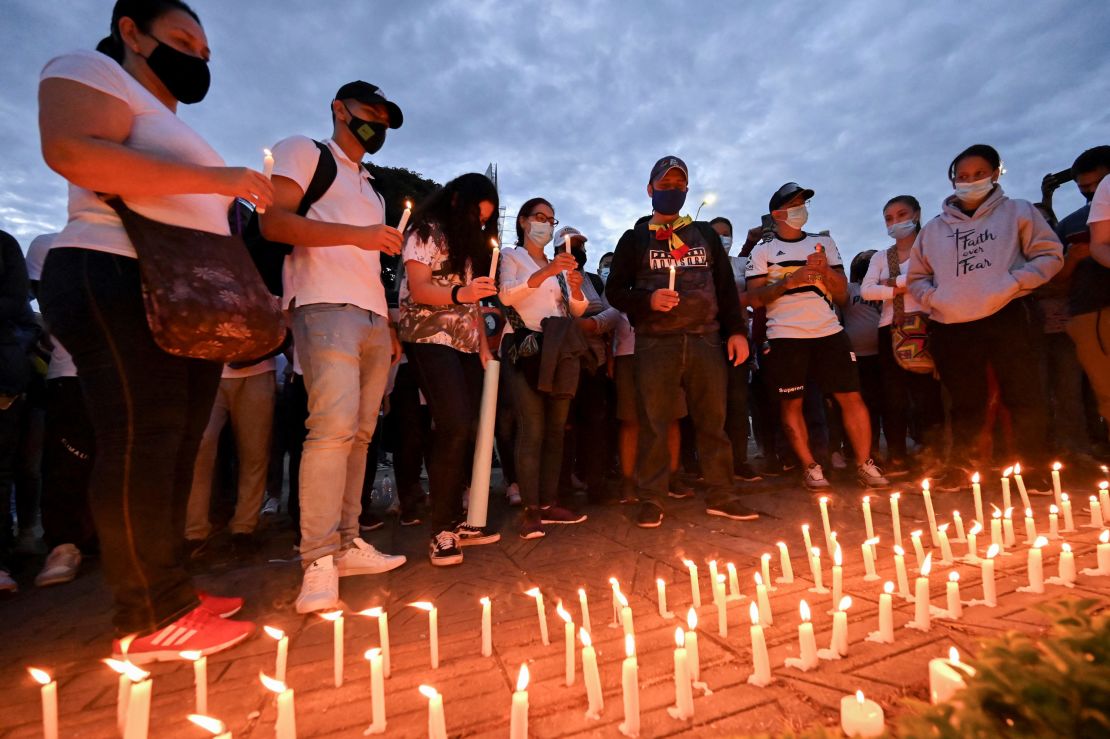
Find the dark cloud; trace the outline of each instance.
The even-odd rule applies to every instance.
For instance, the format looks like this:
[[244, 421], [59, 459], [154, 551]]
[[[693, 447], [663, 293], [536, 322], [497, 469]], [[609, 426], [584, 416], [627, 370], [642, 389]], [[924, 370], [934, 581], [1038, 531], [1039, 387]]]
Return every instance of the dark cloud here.
[[[502, 2], [463, 0], [405, 3], [289, 2], [193, 0], [211, 38], [214, 85], [208, 100], [180, 112], [233, 164], [259, 166], [261, 148], [290, 133], [328, 134], [330, 97], [345, 80], [364, 78], [379, 85], [406, 110], [406, 126], [392, 133], [377, 162], [411, 168], [439, 181], [498, 162], [504, 204], [512, 216], [521, 202], [537, 193], [553, 200], [560, 219], [584, 229], [600, 255], [649, 204], [643, 188], [651, 162], [669, 151], [684, 157], [692, 168], [691, 209], [710, 190], [720, 198], [704, 215], [728, 215], [738, 226], [757, 223], [771, 192], [788, 179], [815, 188], [810, 227], [831, 229], [847, 255], [886, 243], [879, 208], [892, 194], [915, 193], [932, 214], [948, 190], [944, 168], [957, 150], [979, 141], [995, 144], [1008, 164], [1003, 184], [1010, 195], [1037, 200], [1042, 174], [1064, 168], [1082, 149], [1107, 142], [1110, 118], [1105, 102], [1110, 63], [1104, 52], [1110, 5], [1100, 0], [1065, 3], [872, 2], [743, 4], [732, 2]], [[112, 2], [41, 3], [37, 0], [6, 0], [3, 36], [7, 57], [0, 74], [0, 225], [23, 241], [64, 224], [64, 185], [42, 163], [38, 148], [35, 103], [38, 70], [52, 55], [95, 44], [106, 32]], [[1058, 212], [1067, 212], [1081, 202], [1073, 187], [1058, 196]]]

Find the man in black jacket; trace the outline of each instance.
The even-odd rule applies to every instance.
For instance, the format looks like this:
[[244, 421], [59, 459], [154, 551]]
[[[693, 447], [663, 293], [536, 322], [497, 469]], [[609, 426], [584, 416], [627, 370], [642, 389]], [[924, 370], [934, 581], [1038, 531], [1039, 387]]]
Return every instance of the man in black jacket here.
[[[752, 520], [759, 516], [734, 499], [732, 477], [732, 451], [724, 430], [727, 381], [725, 354], [735, 366], [745, 362], [749, 353], [744, 315], [741, 311], [730, 265], [717, 233], [707, 224], [679, 216], [688, 188], [688, 170], [683, 160], [670, 155], [659, 160], [652, 169], [646, 193], [652, 198], [653, 216], [623, 234], [616, 248], [605, 292], [610, 304], [627, 314], [636, 331], [635, 358], [641, 428], [637, 466], [637, 485], [642, 502], [636, 524], [646, 529], [660, 526], [663, 517], [662, 498], [668, 491], [670, 478], [667, 430], [674, 417], [673, 408], [679, 393], [685, 393], [690, 415], [695, 421], [699, 459], [708, 490], [706, 513], [738, 520]], [[669, 492], [673, 497], [689, 497], [682, 492]]]

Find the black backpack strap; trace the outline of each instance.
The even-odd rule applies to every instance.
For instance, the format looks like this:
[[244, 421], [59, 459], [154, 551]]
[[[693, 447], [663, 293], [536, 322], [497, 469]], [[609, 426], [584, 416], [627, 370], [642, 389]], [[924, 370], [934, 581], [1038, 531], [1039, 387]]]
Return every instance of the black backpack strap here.
[[600, 296], [604, 296], [604, 284], [599, 275], [592, 273], [585, 273], [586, 277], [590, 280], [597, 294]]
[[333, 155], [327, 145], [319, 141], [313, 140], [319, 151], [319, 160], [317, 166], [299, 205], [297, 215], [304, 217], [313, 204], [320, 200], [334, 182], [337, 176], [337, 164]]

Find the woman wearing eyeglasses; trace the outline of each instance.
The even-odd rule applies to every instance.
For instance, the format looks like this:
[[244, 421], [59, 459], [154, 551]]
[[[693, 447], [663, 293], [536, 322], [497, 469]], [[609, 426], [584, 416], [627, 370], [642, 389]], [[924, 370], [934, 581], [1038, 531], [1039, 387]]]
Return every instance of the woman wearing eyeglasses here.
[[518, 419], [516, 455], [517, 474], [524, 510], [519, 534], [526, 539], [543, 537], [543, 525], [582, 523], [587, 517], [557, 505], [557, 492], [562, 460], [564, 432], [570, 400], [539, 391], [537, 385], [544, 319], [551, 317], [582, 316], [589, 304], [582, 291], [583, 277], [572, 254], [557, 244], [550, 259], [545, 252], [557, 223], [552, 205], [546, 199], [534, 198], [523, 204], [516, 220], [517, 247], [504, 249], [501, 254], [499, 297], [507, 313], [506, 336], [502, 343], [502, 356], [510, 366], [508, 374]]

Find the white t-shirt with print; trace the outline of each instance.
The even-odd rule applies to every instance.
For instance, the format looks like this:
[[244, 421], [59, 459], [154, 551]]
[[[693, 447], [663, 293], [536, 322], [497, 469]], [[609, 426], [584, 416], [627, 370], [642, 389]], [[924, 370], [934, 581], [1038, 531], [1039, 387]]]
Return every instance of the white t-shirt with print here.
[[[825, 284], [820, 281], [812, 284], [795, 287], [767, 306], [767, 334], [769, 338], [820, 338], [838, 333], [842, 328], [835, 312], [831, 294]], [[770, 282], [778, 282], [794, 271], [805, 266], [808, 256], [816, 251], [818, 245], [823, 247], [830, 267], [842, 266], [842, 261], [836, 243], [831, 237], [807, 234], [797, 241], [786, 241], [777, 237], [769, 242], [757, 244], [751, 254], [746, 274], [747, 280], [764, 277]]]
[[[96, 51], [79, 51], [51, 59], [40, 74], [40, 80], [55, 79], [71, 80], [120, 100], [127, 105], [133, 116], [129, 135], [124, 145], [130, 148], [176, 161], [211, 167], [224, 167], [224, 160], [206, 141], [111, 58]], [[77, 247], [135, 258], [136, 253], [116, 212], [92, 191], [69, 183], [68, 222], [54, 243], [54, 248]], [[124, 202], [132, 210], [155, 221], [225, 235], [229, 234], [228, 213], [232, 197], [215, 194], [179, 194], [150, 196], [128, 196]]]
[[[480, 348], [480, 331], [484, 331], [485, 325], [478, 304], [450, 304], [439, 306], [418, 303], [412, 299], [408, 284], [407, 269], [403, 269], [399, 292], [399, 315], [397, 325], [398, 337], [403, 342], [445, 345], [464, 353], [478, 353]], [[471, 270], [467, 269], [464, 277], [449, 271], [447, 261], [448, 253], [437, 238], [420, 239], [415, 232], [410, 232], [402, 247], [402, 263], [415, 262], [426, 265], [431, 269], [433, 284], [440, 287], [464, 286], [471, 280]]]
[[[351, 244], [321, 247], [302, 247], [294, 245], [292, 253], [283, 261], [283, 306], [323, 303], [351, 304], [385, 317], [389, 314], [381, 277], [379, 252], [365, 250]], [[334, 141], [328, 138], [325, 142], [336, 160], [337, 178], [320, 199], [309, 208], [306, 217], [313, 220], [356, 226], [370, 226], [384, 224], [384, 202], [372, 186], [372, 176], [359, 163], [352, 161]], [[322, 155], [312, 139], [297, 134], [282, 140], [273, 146], [274, 167], [273, 174], [293, 180], [303, 191], [307, 190]]]

